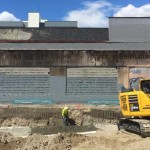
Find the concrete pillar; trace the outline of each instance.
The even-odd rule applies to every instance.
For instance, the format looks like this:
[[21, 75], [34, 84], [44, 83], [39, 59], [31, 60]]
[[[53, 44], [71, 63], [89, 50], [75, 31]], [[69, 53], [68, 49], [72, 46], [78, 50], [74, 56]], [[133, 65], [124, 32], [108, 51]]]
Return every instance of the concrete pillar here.
[[118, 70], [118, 84], [122, 84], [126, 87], [124, 88], [129, 88], [129, 67], [119, 67]]

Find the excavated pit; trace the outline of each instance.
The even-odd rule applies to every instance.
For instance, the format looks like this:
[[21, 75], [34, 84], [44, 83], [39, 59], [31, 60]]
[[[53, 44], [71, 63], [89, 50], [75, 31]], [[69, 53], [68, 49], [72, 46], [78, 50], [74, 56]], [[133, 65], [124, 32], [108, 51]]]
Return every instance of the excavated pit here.
[[31, 133], [48, 134], [66, 133], [75, 132], [83, 132], [92, 131], [96, 130], [96, 125], [101, 124], [108, 124], [106, 123], [116, 124], [117, 120], [120, 115], [120, 112], [118, 107], [106, 107], [83, 106], [79, 106], [81, 107], [75, 105], [71, 106], [69, 106], [69, 117], [71, 121], [71, 125], [66, 127], [64, 127], [62, 123], [61, 110], [64, 107], [59, 105], [51, 106], [21, 106], [11, 105], [13, 106], [0, 107], [0, 126], [3, 127], [14, 127], [18, 126], [25, 127], [30, 127], [31, 129]]
[[40, 106], [29, 106], [25, 105], [19, 106], [12, 105], [10, 106], [0, 106], [0, 124], [1, 128], [0, 133], [0, 150], [63, 150], [111, 150], [132, 150], [139, 149], [140, 146], [145, 150], [149, 150], [149, 138], [142, 139], [139, 135], [118, 131], [116, 126], [117, 120], [120, 116], [120, 111], [118, 107], [89, 106], [85, 106], [83, 105], [79, 106], [73, 105], [69, 106], [69, 117], [73, 120], [75, 125], [65, 126], [62, 125], [61, 110], [64, 106], [60, 105]]

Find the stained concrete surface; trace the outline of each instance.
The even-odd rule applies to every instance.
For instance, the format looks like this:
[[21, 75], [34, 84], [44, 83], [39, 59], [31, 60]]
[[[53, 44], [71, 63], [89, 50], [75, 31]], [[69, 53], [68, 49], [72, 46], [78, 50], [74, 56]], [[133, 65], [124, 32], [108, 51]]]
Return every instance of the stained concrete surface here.
[[15, 126], [13, 127], [0, 127], [0, 132], [10, 133], [15, 137], [26, 137], [30, 135], [31, 133], [31, 128], [29, 127], [21, 127]]
[[31, 133], [36, 133], [46, 135], [52, 134], [65, 133], [70, 133], [79, 132], [83, 132], [94, 131], [98, 129], [93, 125], [79, 126], [74, 125], [72, 126], [63, 126], [51, 127], [47, 126], [43, 127], [35, 127], [31, 128]]

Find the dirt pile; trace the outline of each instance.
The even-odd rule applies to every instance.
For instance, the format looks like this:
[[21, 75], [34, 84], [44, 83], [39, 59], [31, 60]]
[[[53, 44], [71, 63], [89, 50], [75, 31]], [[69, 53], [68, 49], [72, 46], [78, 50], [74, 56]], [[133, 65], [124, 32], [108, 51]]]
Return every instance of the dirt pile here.
[[88, 137], [74, 133], [70, 133], [66, 134], [67, 133], [62, 134], [58, 133], [60, 134], [53, 136], [46, 136], [38, 134], [34, 134], [29, 136], [26, 138], [15, 138], [11, 135], [9, 134], [7, 135], [1, 134], [1, 138], [0, 145], [1, 150], [37, 150], [70, 150], [75, 147], [77, 147], [78, 144], [84, 142], [88, 139]]
[[9, 134], [5, 135], [0, 134], [1, 135], [5, 137], [5, 140], [1, 140], [0, 143], [0, 149], [3, 150], [55, 150], [138, 150], [136, 149], [145, 150], [149, 150], [150, 138], [142, 138], [138, 135], [126, 132], [119, 131], [115, 130], [113, 130], [113, 126], [105, 126], [104, 125], [103, 130], [99, 130], [96, 134], [86, 135], [81, 135], [74, 133], [58, 133], [57, 135], [51, 136], [46, 136], [38, 134], [33, 134], [25, 138], [15, 138], [11, 135]]
[[22, 146], [25, 140], [26, 139], [20, 138], [15, 138], [12, 134], [8, 133], [0, 132], [0, 150], [19, 150]]
[[0, 132], [0, 143], [1, 143], [5, 144], [10, 142], [10, 140], [11, 142], [13, 138], [14, 138], [12, 134], [8, 133]]
[[40, 135], [34, 134], [28, 137], [28, 138], [25, 144], [24, 145], [23, 149], [20, 150], [29, 150], [33, 149], [34, 150], [34, 149], [45, 150], [70, 150], [74, 147], [76, 147], [79, 143], [80, 141], [80, 143], [85, 142], [86, 138], [85, 136], [76, 134], [77, 133], [70, 133], [66, 134], [59, 134], [53, 137], [47, 137]]

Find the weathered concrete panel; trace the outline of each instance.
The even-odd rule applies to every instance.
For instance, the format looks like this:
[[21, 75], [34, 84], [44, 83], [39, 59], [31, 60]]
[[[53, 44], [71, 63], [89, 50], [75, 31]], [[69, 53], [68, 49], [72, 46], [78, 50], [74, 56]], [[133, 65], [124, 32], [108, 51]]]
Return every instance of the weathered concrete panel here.
[[18, 41], [16, 44], [13, 40], [11, 44], [10, 42], [12, 41], [7, 41], [4, 43], [0, 43], [0, 50], [51, 50], [56, 51], [60, 50], [77, 51], [111, 51], [113, 52], [118, 51], [122, 52], [123, 51], [134, 51], [132, 52], [141, 51], [150, 51], [150, 43], [137, 42], [137, 43], [132, 42], [124, 43], [112, 43], [108, 42], [100, 43], [83, 43], [85, 42], [79, 43], [75, 43], [71, 42], [65, 43], [46, 43], [46, 40], [45, 43], [35, 43], [37, 42], [32, 43], [31, 41], [27, 41], [28, 43], [23, 42], [21, 43]]
[[64, 67], [62, 66], [74, 67], [78, 66], [83, 67], [83, 66], [88, 67], [88, 66], [93, 67], [97, 66], [98, 67], [104, 67], [108, 66], [108, 67], [139, 66], [146, 66], [150, 64], [150, 55], [149, 51], [135, 51], [137, 52], [129, 51], [110, 51], [92, 51], [94, 50], [88, 51], [59, 51], [48, 51], [44, 50], [32, 51], [29, 50], [25, 51], [21, 51], [17, 50], [15, 51], [0, 51], [0, 66], [2, 67], [6, 66], [13, 67], [13, 66], [18, 67], [57, 67], [55, 66]]
[[[8, 68], [0, 68], [0, 102], [7, 103], [28, 103], [33, 104], [38, 103], [40, 104], [62, 102], [67, 103], [65, 102], [74, 103], [94, 103], [100, 101], [104, 103], [107, 100], [112, 100], [111, 103], [113, 103], [114, 99], [116, 103], [117, 98], [117, 77], [110, 74], [108, 78], [100, 77], [101, 78], [94, 77], [89, 79], [85, 77], [82, 79], [83, 84], [79, 85], [79, 80], [75, 78], [75, 80], [71, 78], [73, 81], [69, 82], [70, 78], [71, 77], [67, 78], [67, 67], [56, 67], [56, 70], [54, 67], [50, 68], [19, 68], [15, 67], [15, 68], [10, 67]], [[103, 73], [99, 72], [99, 76], [104, 76], [104, 71]], [[72, 88], [78, 89], [80, 91], [76, 92]], [[85, 72], [84, 75], [90, 75]], [[89, 87], [87, 91], [85, 86]], [[86, 68], [89, 69], [91, 68]]]
[[[118, 79], [118, 84], [122, 85], [126, 88], [129, 88], [129, 67], [122, 67], [118, 68], [118, 76], [119, 74]], [[120, 90], [119, 89], [119, 91], [120, 91]]]
[[45, 27], [76, 27], [77, 29], [77, 21], [46, 21], [45, 23]]
[[22, 27], [24, 26], [23, 22], [19, 21], [0, 21], [0, 28], [4, 27], [5, 28], [9, 28], [7, 27], [13, 28], [11, 27], [15, 28]]
[[58, 27], [52, 27], [50, 28], [37, 28], [39, 29], [33, 28], [10, 28], [0, 29], [0, 40], [22, 40], [28, 42], [34, 41], [35, 42], [59, 42], [69, 42], [67, 43], [74, 42], [93, 42], [108, 41], [108, 29], [106, 28], [84, 28]]
[[20, 30], [22, 29], [15, 29], [17, 28], [13, 29], [7, 29], [3, 28], [5, 29], [0, 29], [0, 40], [7, 40], [5, 39], [10, 40], [28, 40], [32, 37], [32, 33], [25, 31]]
[[68, 68], [67, 71], [67, 75], [68, 79], [70, 77], [89, 77], [87, 78], [94, 77], [116, 77], [118, 76], [117, 72], [115, 68], [94, 68], [96, 67], [89, 68], [85, 67], [87, 68]]
[[62, 66], [60, 67], [66, 66], [70, 67], [75, 66], [112, 66], [114, 67], [117, 62], [117, 53], [109, 52], [105, 52], [85, 51], [48, 51], [44, 50], [38, 51], [33, 51], [27, 50], [29, 51], [0, 51], [0, 66], [6, 66], [25, 67], [51, 67]]
[[[67, 87], [66, 91], [67, 95], [98, 95], [102, 97], [109, 97], [113, 96], [112, 97], [117, 95], [117, 76], [118, 78], [117, 70], [114, 68], [89, 68], [85, 67], [87, 68], [68, 68], [67, 71]], [[105, 98], [103, 99], [106, 100]], [[92, 99], [91, 100], [92, 102]]]
[[83, 67], [83, 66], [87, 67], [88, 66], [93, 67], [97, 66], [98, 67], [103, 67], [110, 66], [108, 67], [138, 66], [146, 66], [150, 64], [150, 55], [149, 51], [135, 51], [137, 52], [129, 51], [113, 51], [92, 51], [94, 50], [88, 51], [59, 51], [49, 51], [43, 50], [33, 51], [27, 50], [29, 51], [21, 51], [18, 50], [14, 51], [0, 51], [0, 66], [9, 66], [14, 67], [12, 66], [19, 67], [54, 67], [58, 66], [63, 67], [69, 66], [67, 67], [79, 66]]
[[120, 66], [128, 66], [130, 67], [135, 66], [144, 66], [142, 67], [146, 66], [150, 66], [150, 51], [135, 51], [137, 52], [131, 51], [128, 51], [124, 52], [119, 52], [118, 55], [118, 62]]
[[1, 102], [22, 103], [51, 103], [50, 92], [51, 87], [50, 82], [50, 74], [49, 76], [50, 69], [48, 68], [0, 68], [0, 100]]
[[66, 78], [66, 67], [50, 67], [50, 75], [53, 76], [65, 76]]
[[119, 18], [110, 18], [109, 21], [109, 38], [110, 42], [150, 42], [150, 25], [149, 27], [150, 22], [150, 18], [148, 17], [129, 17], [122, 18], [118, 17]]
[[[19, 84], [23, 83], [30, 83], [31, 80], [36, 78], [39, 79], [41, 78], [44, 79], [44, 75], [39, 77], [33, 72], [29, 75], [31, 79], [26, 81], [26, 74], [24, 77], [22, 70], [21, 72], [13, 70], [11, 74], [5, 74], [1, 74], [1, 84], [5, 81], [10, 81], [4, 84], [7, 87], [1, 86], [1, 94], [4, 94], [4, 96], [1, 95], [1, 100], [5, 100], [10, 101], [17, 99], [31, 100], [39, 98], [45, 100], [49, 99], [53, 101], [60, 102], [88, 102], [96, 101], [113, 100], [117, 100], [117, 89], [116, 88], [117, 84], [117, 77], [112, 73], [108, 73], [104, 75], [104, 72], [102, 71], [90, 73], [94, 68], [98, 71], [102, 67], [107, 67], [115, 69], [125, 67], [125, 71], [128, 67], [139, 66], [150, 64], [150, 53], [147, 51], [136, 51], [136, 53], [129, 51], [116, 52], [108, 51], [61, 51], [48, 51], [44, 50], [32, 51], [21, 51], [17, 50], [15, 51], [0, 51], [0, 66], [3, 67], [26, 67], [30, 70], [28, 67], [45, 67], [50, 68], [50, 71], [47, 71], [47, 82], [43, 85], [41, 90], [42, 92], [41, 96], [37, 95], [41, 92], [37, 90], [37, 91], [27, 98], [26, 95], [31, 92], [34, 90], [27, 88], [21, 90], [16, 82], [21, 81]], [[76, 68], [76, 70], [84, 70], [86, 71], [79, 72], [82, 74], [76, 74], [76, 77], [67, 83], [67, 72], [67, 68]], [[126, 83], [127, 79], [119, 72], [119, 83]], [[13, 94], [22, 94], [23, 90], [28, 91], [25, 95], [21, 95], [17, 97], [11, 95]], [[82, 78], [84, 75], [84, 80], [81, 82], [85, 81], [80, 87], [78, 83], [81, 81], [77, 77]], [[101, 81], [103, 81], [104, 86], [110, 87], [110, 89], [105, 89]], [[72, 76], [69, 72], [68, 77], [74, 77], [75, 72]], [[89, 68], [89, 72], [82, 68], [84, 67]], [[116, 89], [113, 93], [111, 93], [111, 88]], [[92, 77], [92, 81], [89, 82], [89, 77], [93, 76]], [[32, 87], [30, 84], [28, 87], [34, 88], [33, 83]], [[104, 77], [105, 76], [110, 77], [109, 80]], [[10, 95], [7, 95], [7, 91], [8, 89]], [[110, 82], [106, 83], [105, 83], [106, 79]], [[70, 88], [66, 86], [71, 84]], [[84, 86], [88, 87], [89, 89], [84, 88]], [[16, 84], [17, 88], [13, 88]], [[129, 71], [125, 73], [128, 75]], [[4, 68], [0, 68], [1, 71]], [[24, 75], [26, 72], [24, 70]], [[112, 83], [111, 81], [116, 81]], [[77, 88], [79, 90], [77, 93]], [[10, 73], [10, 72], [9, 68], [8, 71]], [[5, 96], [6, 93], [7, 99]], [[46, 84], [50, 83], [50, 85]], [[45, 88], [45, 92], [43, 91]], [[9, 84], [10, 86], [6, 85]]]

